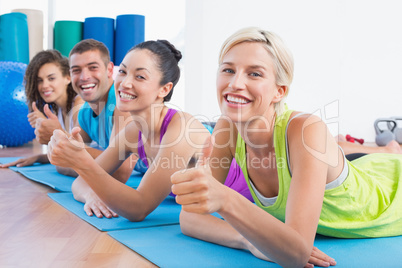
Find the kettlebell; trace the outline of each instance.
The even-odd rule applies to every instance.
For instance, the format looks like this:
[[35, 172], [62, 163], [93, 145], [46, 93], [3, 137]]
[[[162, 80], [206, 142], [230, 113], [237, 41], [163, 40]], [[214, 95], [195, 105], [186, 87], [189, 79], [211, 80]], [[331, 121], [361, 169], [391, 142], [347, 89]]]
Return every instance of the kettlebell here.
[[[386, 146], [390, 141], [395, 140], [395, 136], [394, 131], [397, 126], [397, 122], [394, 119], [390, 118], [380, 118], [376, 120], [375, 119], [374, 125], [376, 136], [375, 141], [378, 146]], [[379, 125], [381, 122], [385, 122], [387, 127], [386, 129], [381, 129]], [[402, 136], [402, 132], [401, 130], [401, 134]]]
[[392, 117], [392, 119], [394, 119], [396, 121], [397, 125], [394, 131], [395, 139], [399, 144], [402, 144], [402, 127], [399, 127], [398, 125], [398, 121], [402, 121], [402, 117]]

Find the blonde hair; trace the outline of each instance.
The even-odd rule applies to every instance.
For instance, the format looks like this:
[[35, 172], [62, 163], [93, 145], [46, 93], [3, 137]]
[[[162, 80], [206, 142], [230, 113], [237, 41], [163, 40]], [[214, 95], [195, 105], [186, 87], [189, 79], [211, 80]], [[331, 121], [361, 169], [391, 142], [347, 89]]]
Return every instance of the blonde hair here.
[[245, 42], [257, 42], [262, 43], [267, 51], [271, 56], [274, 62], [276, 84], [279, 86], [286, 86], [287, 88], [284, 98], [279, 102], [275, 104], [275, 109], [277, 116], [281, 115], [285, 109], [285, 98], [288, 94], [290, 85], [293, 79], [294, 63], [292, 55], [279, 36], [271, 32], [263, 30], [257, 27], [248, 27], [250, 28], [245, 28], [238, 31], [233, 34], [224, 42], [220, 51], [219, 60], [219, 64], [221, 64], [224, 57], [230, 49], [239, 44]]

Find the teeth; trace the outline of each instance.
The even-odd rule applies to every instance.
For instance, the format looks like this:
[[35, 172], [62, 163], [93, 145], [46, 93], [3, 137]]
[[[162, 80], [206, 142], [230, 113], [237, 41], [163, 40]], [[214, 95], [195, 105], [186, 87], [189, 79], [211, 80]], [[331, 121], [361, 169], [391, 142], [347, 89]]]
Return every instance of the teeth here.
[[120, 93], [120, 97], [123, 99], [127, 99], [131, 100], [137, 98], [135, 96], [121, 92]]
[[234, 104], [245, 104], [249, 102], [250, 101], [245, 100], [245, 99], [232, 96], [228, 95], [227, 97], [227, 101]]
[[95, 87], [95, 84], [85, 84], [87, 85], [83, 85], [80, 87], [84, 90], [82, 91], [87, 91], [92, 88]]
[[42, 93], [46, 96], [47, 96], [51, 94], [53, 92], [51, 91], [46, 91]]

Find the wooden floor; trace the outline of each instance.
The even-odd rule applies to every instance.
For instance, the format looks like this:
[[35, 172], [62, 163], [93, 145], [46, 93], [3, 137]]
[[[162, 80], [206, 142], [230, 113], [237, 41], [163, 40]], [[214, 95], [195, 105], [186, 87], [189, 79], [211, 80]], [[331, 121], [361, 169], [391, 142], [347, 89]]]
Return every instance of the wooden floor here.
[[[98, 230], [59, 205], [48, 197], [46, 193], [54, 193], [53, 189], [25, 178], [20, 174], [8, 169], [0, 169], [0, 267], [127, 267], [156, 267], [152, 263], [113, 239], [105, 233]], [[0, 157], [26, 156], [42, 152], [42, 146], [33, 141], [21, 147], [0, 149]]]

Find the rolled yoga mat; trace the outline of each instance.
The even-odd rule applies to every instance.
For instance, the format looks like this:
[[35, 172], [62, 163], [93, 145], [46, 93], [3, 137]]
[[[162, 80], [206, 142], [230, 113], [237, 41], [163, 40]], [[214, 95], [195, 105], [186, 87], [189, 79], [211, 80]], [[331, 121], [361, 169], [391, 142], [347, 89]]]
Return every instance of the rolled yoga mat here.
[[15, 12], [11, 13], [4, 14], [0, 16], [0, 61], [7, 61], [20, 62], [28, 64], [29, 62], [29, 47], [28, 26], [27, 17], [24, 13]]
[[114, 62], [114, 19], [110, 18], [98, 17], [90, 17], [85, 19], [84, 26], [83, 35], [83, 39], [94, 39], [101, 42], [105, 44], [109, 51], [110, 55], [111, 61]]
[[79, 42], [83, 39], [83, 22], [77, 21], [56, 21], [54, 27], [54, 49], [58, 50], [63, 56], [68, 57], [71, 49]]
[[39, 10], [29, 9], [15, 9], [11, 11], [14, 12], [19, 12], [25, 14], [27, 17], [28, 28], [29, 42], [29, 58], [30, 60], [39, 52], [43, 50], [43, 12]]
[[132, 47], [144, 41], [145, 25], [145, 18], [143, 15], [127, 14], [125, 15], [120, 15], [116, 17], [115, 45], [114, 57], [115, 61], [115, 65], [120, 65], [120, 64], [128, 50]]

